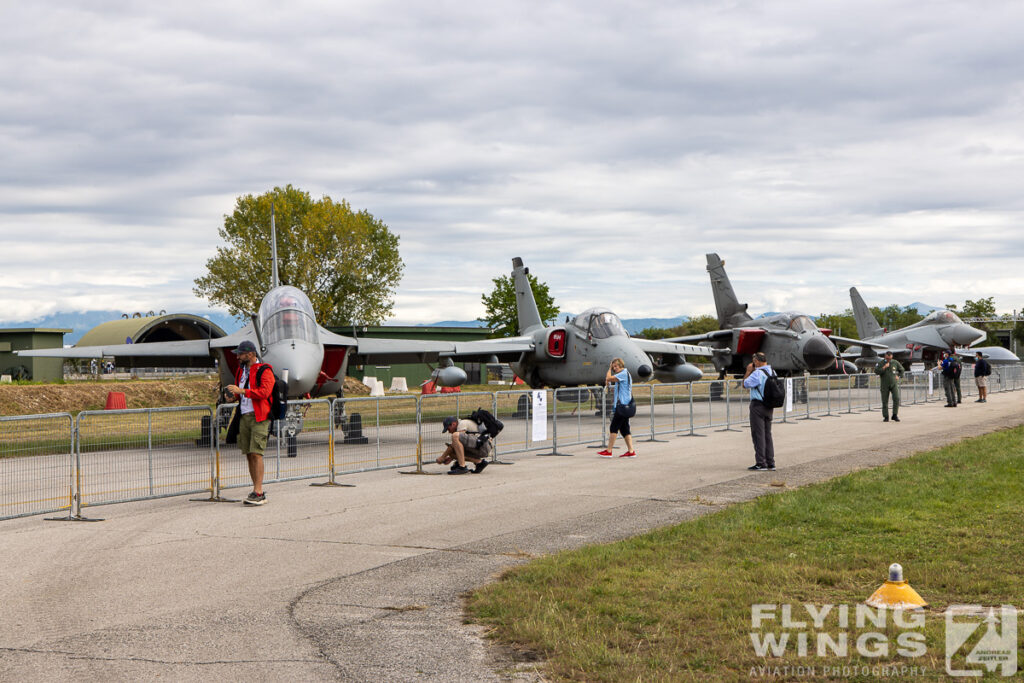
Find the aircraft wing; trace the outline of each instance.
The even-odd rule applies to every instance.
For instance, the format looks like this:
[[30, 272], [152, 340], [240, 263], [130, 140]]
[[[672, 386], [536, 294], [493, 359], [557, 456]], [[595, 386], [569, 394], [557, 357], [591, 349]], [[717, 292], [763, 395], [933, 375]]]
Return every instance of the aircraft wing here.
[[926, 326], [922, 327], [906, 330], [905, 334], [908, 341], [917, 344], [944, 349], [948, 349], [950, 345], [940, 334], [934, 326]]
[[442, 356], [448, 356], [454, 354], [456, 343], [447, 341], [411, 340], [376, 338], [353, 339], [355, 347], [350, 362], [355, 365], [363, 365], [368, 363], [387, 364], [430, 362], [436, 361]]
[[714, 350], [708, 347], [670, 342], [663, 340], [650, 340], [633, 338], [632, 340], [640, 349], [646, 353], [660, 355], [667, 355], [672, 354], [681, 356], [686, 355], [691, 355], [707, 357], [713, 356]]
[[[16, 351], [17, 355], [33, 357], [68, 358], [136, 357], [209, 357], [211, 347], [211, 340], [192, 340], [111, 345], [76, 347], [53, 349], [39, 349]], [[216, 338], [213, 342], [222, 341]]]
[[840, 336], [833, 334], [829, 334], [828, 337], [831, 341], [845, 344], [853, 346], [869, 347], [873, 349], [889, 349], [888, 345], [880, 343], [855, 339]]
[[724, 329], [696, 335], [692, 335], [655, 340], [656, 341], [676, 343], [696, 343], [704, 341], [717, 341], [727, 339], [731, 339], [734, 331], [731, 329]]

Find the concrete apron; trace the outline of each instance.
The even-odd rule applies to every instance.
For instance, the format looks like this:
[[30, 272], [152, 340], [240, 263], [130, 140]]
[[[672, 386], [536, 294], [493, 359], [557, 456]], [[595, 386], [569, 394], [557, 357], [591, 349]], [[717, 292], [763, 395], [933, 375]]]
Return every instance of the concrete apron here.
[[[208, 680], [435, 680], [442, 681], [541, 680], [531, 669], [482, 639], [480, 628], [462, 623], [461, 594], [493, 579], [502, 569], [544, 553], [619, 539], [711, 512], [724, 505], [899, 459], [915, 452], [1024, 422], [1024, 392], [995, 394], [987, 404], [965, 403], [953, 413], [939, 403], [903, 407], [900, 423], [882, 423], [878, 410], [774, 426], [778, 472], [750, 473], [744, 468], [753, 463], [749, 432], [706, 432], [707, 438], [666, 437], [667, 443], [637, 443], [638, 459], [602, 459], [584, 445], [565, 449], [576, 457], [553, 458], [519, 455], [512, 466], [492, 466], [480, 475], [417, 477], [386, 471], [344, 477], [358, 488], [310, 488], [307, 481], [268, 485], [266, 507], [190, 502], [186, 496], [85, 510], [107, 521], [91, 524], [44, 522], [42, 516], [0, 522], [6, 570], [0, 593], [5, 608], [0, 619], [0, 678], [7, 680], [137, 679]], [[246, 491], [227, 492], [240, 499]]]

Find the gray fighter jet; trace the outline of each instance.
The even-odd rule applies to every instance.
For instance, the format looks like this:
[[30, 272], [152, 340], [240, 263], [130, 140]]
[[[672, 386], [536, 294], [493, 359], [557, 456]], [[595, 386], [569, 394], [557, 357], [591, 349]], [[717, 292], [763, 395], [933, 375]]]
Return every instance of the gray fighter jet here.
[[986, 338], [986, 333], [965, 323], [954, 313], [948, 310], [937, 310], [930, 313], [921, 321], [900, 329], [888, 332], [877, 321], [855, 287], [850, 287], [850, 294], [858, 335], [864, 341], [859, 345], [850, 346], [843, 354], [843, 358], [854, 359], [858, 366], [873, 368], [881, 354], [891, 350], [894, 356], [903, 363], [923, 362], [928, 367], [932, 367], [941, 357], [941, 353], [957, 347], [968, 347]]
[[753, 354], [760, 351], [767, 355], [768, 362], [779, 375], [784, 376], [803, 373], [804, 371], [850, 373], [857, 372], [853, 364], [843, 362], [832, 340], [848, 343], [863, 343], [857, 340], [838, 337], [820, 329], [808, 315], [791, 311], [754, 319], [747, 313], [747, 304], [739, 303], [724, 268], [724, 263], [716, 253], [708, 253], [706, 257], [720, 330], [709, 333], [671, 338], [664, 341], [706, 344], [714, 349], [713, 361], [722, 379], [728, 374], [742, 375]]
[[457, 344], [456, 356], [463, 357], [470, 355], [509, 362], [516, 373], [533, 388], [603, 384], [610, 361], [617, 357], [622, 358], [632, 377], [644, 382], [653, 378], [671, 382], [698, 381], [702, 376], [701, 370], [686, 361], [685, 355], [710, 356], [712, 350], [699, 346], [630, 338], [615, 312], [601, 307], [589, 308], [564, 325], [546, 327], [541, 319], [527, 276], [529, 272], [520, 257], [513, 260], [512, 276], [515, 292], [520, 336], [509, 338]]

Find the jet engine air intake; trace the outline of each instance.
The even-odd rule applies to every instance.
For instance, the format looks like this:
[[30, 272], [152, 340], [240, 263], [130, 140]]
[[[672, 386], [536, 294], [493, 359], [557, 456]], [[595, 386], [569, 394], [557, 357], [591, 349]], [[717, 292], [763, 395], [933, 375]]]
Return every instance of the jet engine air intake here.
[[547, 355], [552, 358], [565, 358], [566, 346], [567, 333], [565, 329], [560, 328], [556, 328], [548, 331], [546, 347]]

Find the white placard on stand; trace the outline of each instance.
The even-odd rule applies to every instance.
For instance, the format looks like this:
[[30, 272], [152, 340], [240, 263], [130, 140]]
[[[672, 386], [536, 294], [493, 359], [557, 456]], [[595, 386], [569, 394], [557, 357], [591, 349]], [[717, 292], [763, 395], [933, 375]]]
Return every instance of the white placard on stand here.
[[547, 417], [546, 398], [546, 391], [542, 390], [532, 391], [532, 408], [533, 412], [532, 427], [532, 434], [531, 438], [534, 442], [546, 440], [546, 421]]
[[793, 378], [790, 377], [785, 379], [786, 385], [786, 400], [784, 409], [786, 413], [793, 411]]
[[935, 372], [928, 372], [928, 384], [927, 393], [930, 397], [934, 392], [934, 378]]

